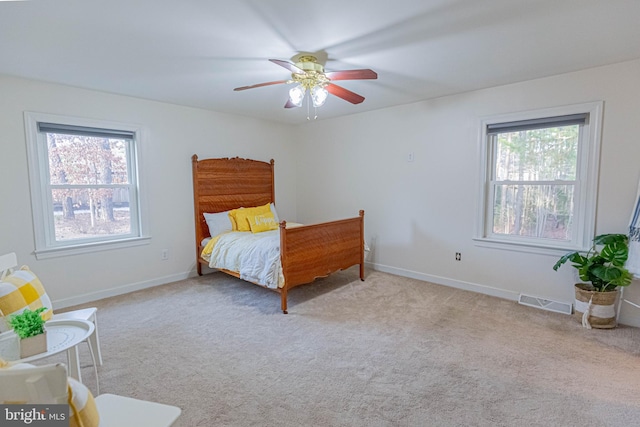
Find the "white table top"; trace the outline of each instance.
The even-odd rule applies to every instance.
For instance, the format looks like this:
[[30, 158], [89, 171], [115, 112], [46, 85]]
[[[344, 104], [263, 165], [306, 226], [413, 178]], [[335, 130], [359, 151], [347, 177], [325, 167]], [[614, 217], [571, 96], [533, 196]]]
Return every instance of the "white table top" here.
[[77, 319], [69, 319], [67, 320], [50, 320], [45, 323], [45, 328], [47, 332], [47, 343], [48, 351], [34, 355], [21, 359], [15, 361], [15, 363], [25, 363], [47, 357], [61, 352], [67, 350], [85, 340], [93, 333], [95, 327], [93, 323], [88, 321]]

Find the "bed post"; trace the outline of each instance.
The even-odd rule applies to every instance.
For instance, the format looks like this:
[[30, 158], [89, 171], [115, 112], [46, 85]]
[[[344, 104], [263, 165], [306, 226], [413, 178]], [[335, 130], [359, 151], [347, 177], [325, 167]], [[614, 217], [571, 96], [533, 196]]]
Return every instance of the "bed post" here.
[[271, 202], [275, 204], [275, 189], [274, 170], [274, 163], [275, 163], [274, 159], [270, 159], [271, 173]]
[[286, 284], [285, 287], [284, 287], [280, 289], [281, 299], [281, 307], [283, 314], [288, 314], [287, 307], [287, 293]]
[[281, 308], [284, 314], [288, 314], [287, 307], [287, 269], [288, 265], [285, 258], [286, 250], [286, 241], [285, 237], [286, 229], [286, 221], [283, 220], [279, 225], [280, 239], [280, 260], [283, 271], [282, 271], [284, 278], [284, 286], [279, 289], [281, 296]]
[[196, 267], [198, 276], [202, 276], [202, 267], [200, 261], [200, 255], [199, 250], [200, 246], [200, 242], [202, 238], [202, 233], [200, 221], [199, 205], [198, 180], [197, 176], [198, 162], [198, 157], [195, 153], [192, 157], [192, 175], [193, 181], [194, 203], [194, 207], [196, 243]]
[[359, 212], [360, 220], [360, 231], [361, 239], [360, 266], [360, 280], [364, 282], [364, 250], [365, 246], [364, 229], [364, 210], [360, 210]]

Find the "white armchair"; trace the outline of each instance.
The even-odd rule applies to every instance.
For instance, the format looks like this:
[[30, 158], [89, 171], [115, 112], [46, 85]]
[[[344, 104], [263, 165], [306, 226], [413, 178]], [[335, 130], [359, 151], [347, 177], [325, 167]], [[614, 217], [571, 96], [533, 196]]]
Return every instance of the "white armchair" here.
[[[18, 365], [12, 368], [0, 369], [0, 404], [16, 403], [27, 404], [70, 404], [71, 427], [81, 425], [95, 427], [170, 427], [181, 414], [181, 409], [174, 406], [147, 401], [111, 394], [103, 394], [93, 398], [87, 388], [68, 377], [64, 364], [52, 364], [44, 366]], [[82, 423], [77, 421], [82, 418]]]

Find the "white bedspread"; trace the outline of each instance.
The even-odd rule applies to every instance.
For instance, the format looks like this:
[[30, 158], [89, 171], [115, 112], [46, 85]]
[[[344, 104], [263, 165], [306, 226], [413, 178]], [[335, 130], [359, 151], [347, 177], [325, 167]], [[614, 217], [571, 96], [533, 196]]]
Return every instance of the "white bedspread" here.
[[256, 283], [273, 289], [284, 286], [280, 256], [280, 241], [279, 230], [274, 230], [259, 233], [243, 232], [230, 232], [219, 235], [214, 240], [210, 255], [202, 255], [208, 261], [211, 268], [230, 270], [239, 273], [241, 279]]

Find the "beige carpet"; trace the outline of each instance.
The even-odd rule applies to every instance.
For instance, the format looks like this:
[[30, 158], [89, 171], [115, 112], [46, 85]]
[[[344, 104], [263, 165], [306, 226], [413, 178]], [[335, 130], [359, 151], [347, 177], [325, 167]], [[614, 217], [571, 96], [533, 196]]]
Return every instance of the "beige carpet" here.
[[[279, 295], [251, 284], [217, 273], [97, 302], [104, 364], [99, 370], [101, 391], [177, 405], [184, 410], [175, 426], [627, 426], [640, 425], [640, 329], [625, 327], [609, 330], [585, 330], [572, 317], [522, 306], [517, 303], [369, 270], [365, 283], [357, 280], [357, 271], [352, 269], [291, 291], [288, 316], [279, 311]], [[88, 350], [82, 348], [84, 382], [95, 391], [95, 376], [88, 364]]]

